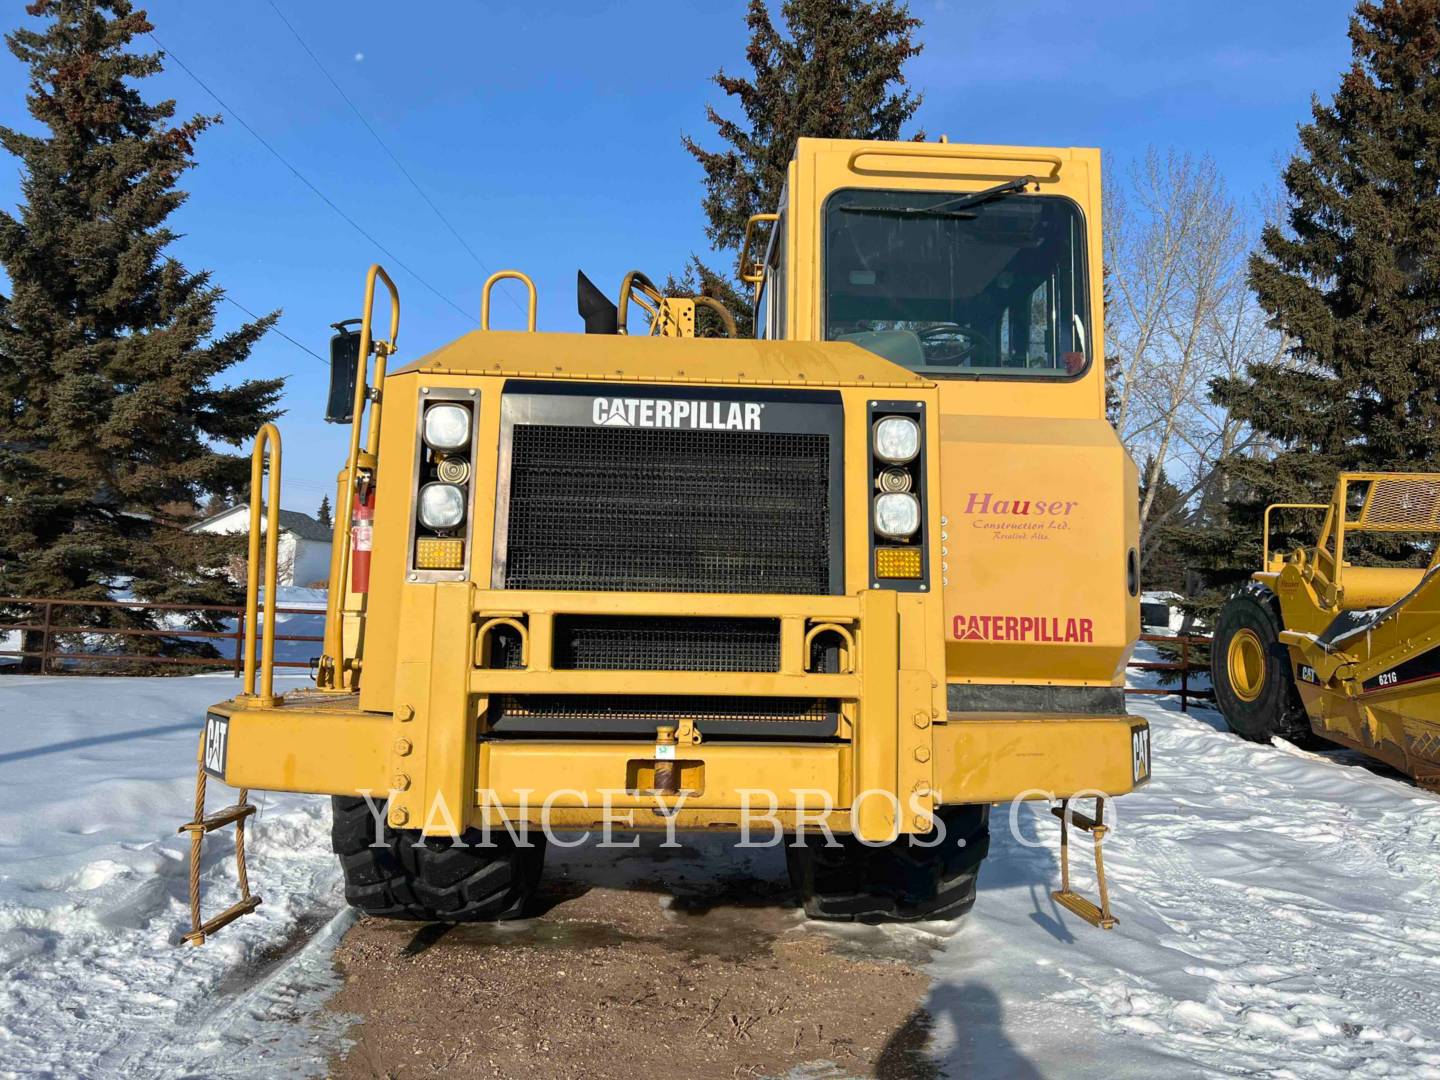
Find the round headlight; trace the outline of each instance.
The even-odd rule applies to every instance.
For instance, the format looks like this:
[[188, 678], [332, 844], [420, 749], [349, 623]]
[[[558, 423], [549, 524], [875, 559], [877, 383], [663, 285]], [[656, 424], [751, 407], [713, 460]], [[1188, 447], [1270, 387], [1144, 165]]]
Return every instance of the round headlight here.
[[470, 435], [470, 412], [462, 405], [447, 403], [431, 405], [425, 412], [423, 426], [423, 437], [425, 444], [435, 450], [454, 451], [468, 447]]
[[875, 456], [882, 461], [894, 464], [906, 463], [915, 458], [919, 451], [920, 443], [920, 431], [915, 421], [905, 416], [891, 416], [880, 419], [875, 425], [873, 432], [873, 443]]
[[424, 485], [420, 490], [418, 504], [418, 518], [422, 524], [431, 529], [446, 529], [455, 527], [463, 521], [465, 515], [464, 496], [462, 490], [455, 485], [437, 482]]
[[899, 539], [914, 535], [920, 527], [920, 509], [918, 500], [914, 495], [906, 493], [885, 493], [877, 496], [874, 501], [875, 530], [882, 536]]

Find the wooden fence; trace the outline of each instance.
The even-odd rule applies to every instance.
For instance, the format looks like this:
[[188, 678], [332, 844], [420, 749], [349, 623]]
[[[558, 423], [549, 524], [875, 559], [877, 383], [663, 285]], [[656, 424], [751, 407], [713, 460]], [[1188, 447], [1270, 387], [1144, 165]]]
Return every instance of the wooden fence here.
[[1180, 658], [1176, 660], [1143, 661], [1131, 660], [1127, 668], [1144, 671], [1179, 672], [1179, 686], [1145, 687], [1127, 687], [1125, 693], [1136, 695], [1179, 695], [1182, 711], [1188, 712], [1188, 705], [1191, 698], [1213, 700], [1213, 691], [1209, 689], [1193, 689], [1190, 685], [1190, 677], [1193, 672], [1209, 673], [1209, 663], [1197, 663], [1191, 660], [1191, 651], [1194, 646], [1210, 646], [1211, 638], [1207, 636], [1185, 635], [1177, 636], [1141, 634], [1139, 641], [1144, 642], [1179, 646]]
[[[23, 597], [0, 597], [0, 608], [27, 607], [32, 611], [26, 622], [0, 623], [0, 634], [17, 633], [21, 635], [18, 649], [0, 649], [0, 657], [39, 658], [38, 673], [52, 673], [55, 661], [110, 662], [234, 669], [236, 676], [242, 672], [246, 614], [244, 606], [167, 604], [138, 601], [102, 601]], [[234, 631], [214, 631], [180, 628], [113, 627], [66, 624], [65, 611], [81, 608], [122, 609], [141, 612], [170, 613], [208, 613], [236, 617]], [[150, 655], [146, 653], [69, 651], [60, 650], [56, 638], [62, 635], [115, 636], [131, 640], [156, 639], [212, 641], [223, 654], [216, 657]], [[321, 635], [286, 634], [277, 624], [276, 642], [323, 642]], [[302, 614], [323, 615], [323, 610], [301, 607], [276, 606], [273, 610], [276, 615]], [[25, 649], [25, 633], [40, 633], [41, 649]], [[275, 667], [309, 668], [309, 661], [276, 660]], [[234, 642], [226, 651], [217, 642]]]

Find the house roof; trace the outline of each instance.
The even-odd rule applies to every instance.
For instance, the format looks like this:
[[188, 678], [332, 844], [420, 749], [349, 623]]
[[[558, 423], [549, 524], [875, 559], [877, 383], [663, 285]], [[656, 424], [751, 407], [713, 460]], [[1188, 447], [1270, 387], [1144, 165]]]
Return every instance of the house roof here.
[[[281, 529], [292, 533], [302, 539], [323, 542], [330, 542], [332, 538], [332, 530], [310, 515], [300, 512], [281, 509], [278, 513], [278, 518]], [[241, 503], [233, 505], [193, 523], [187, 527], [187, 531], [195, 531], [210, 523], [240, 511], [248, 511], [248, 504]]]
[[281, 527], [294, 533], [302, 539], [329, 542], [332, 538], [332, 530], [310, 515], [301, 512], [282, 510], [278, 514]]

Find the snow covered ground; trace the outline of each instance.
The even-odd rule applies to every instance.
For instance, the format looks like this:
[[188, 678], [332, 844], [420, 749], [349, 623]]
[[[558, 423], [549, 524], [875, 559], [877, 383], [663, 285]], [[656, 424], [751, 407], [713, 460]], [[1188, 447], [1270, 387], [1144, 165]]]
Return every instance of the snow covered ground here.
[[1186, 718], [1153, 698], [1130, 704], [1152, 723], [1154, 782], [1120, 801], [1118, 829], [1105, 845], [1118, 928], [1104, 935], [1077, 921], [1048, 898], [1058, 874], [1055, 820], [1033, 803], [1020, 810], [1017, 840], [997, 807], [991, 855], [981, 872], [981, 894], [969, 923], [940, 943], [930, 1009], [956, 1076], [973, 1064], [977, 1075], [1092, 1077], [1225, 1074], [1311, 1077], [1440, 1077], [1440, 799], [1396, 777], [1378, 775], [1350, 754], [1322, 755], [1245, 743], [1224, 732], [1218, 715], [1206, 710]]
[[[1131, 700], [1153, 723], [1154, 783], [1119, 802], [1120, 820], [1106, 850], [1119, 928], [1095, 931], [1054, 906], [1056, 822], [1040, 806], [1021, 807], [1013, 836], [1006, 807], [996, 809], [977, 909], [957, 927], [813, 928], [871, 945], [929, 955], [937, 1048], [951, 1075], [1074, 1077], [1260, 1075], [1307, 1077], [1440, 1076], [1440, 800], [1342, 753], [1321, 755], [1244, 743], [1223, 732], [1214, 713], [1179, 714], [1171, 697]], [[319, 1071], [340, 1037], [339, 1020], [317, 1007], [333, 987], [329, 950], [349, 925], [328, 843], [328, 808], [322, 798], [268, 795], [252, 833], [252, 878], [266, 903], [200, 950], [175, 946], [186, 917], [185, 841], [173, 832], [191, 803], [196, 740], [203, 707], [236, 691], [234, 680], [218, 677], [124, 679], [0, 677], [0, 1075], [85, 1076], [271, 1075]], [[212, 912], [234, 895], [234, 876], [224, 840], [207, 843], [206, 885]]]
[[[174, 832], [191, 812], [199, 725], [206, 706], [237, 693], [238, 682], [227, 677], [109, 678], [0, 676], [0, 1075], [75, 1077], [207, 1075], [278, 1075], [308, 1063], [324, 1068], [310, 1041], [327, 1033], [322, 1024], [297, 1025], [333, 987], [328, 949], [347, 925], [334, 861], [328, 850], [328, 802], [320, 798], [256, 793], [264, 807], [250, 833], [250, 873], [265, 903], [201, 949], [177, 945], [181, 929], [188, 929], [187, 840]], [[207, 840], [204, 884], [209, 914], [237, 897], [229, 829]], [[231, 789], [212, 783], [210, 808], [234, 801]], [[280, 689], [306, 680], [276, 676]]]

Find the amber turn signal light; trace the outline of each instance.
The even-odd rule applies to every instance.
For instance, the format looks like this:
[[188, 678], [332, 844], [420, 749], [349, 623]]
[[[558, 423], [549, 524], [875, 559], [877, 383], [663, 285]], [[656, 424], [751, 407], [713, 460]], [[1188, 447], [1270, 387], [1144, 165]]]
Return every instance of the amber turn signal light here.
[[877, 547], [875, 551], [875, 571], [878, 578], [895, 578], [917, 579], [922, 576], [922, 565], [921, 550], [916, 547], [899, 548]]

